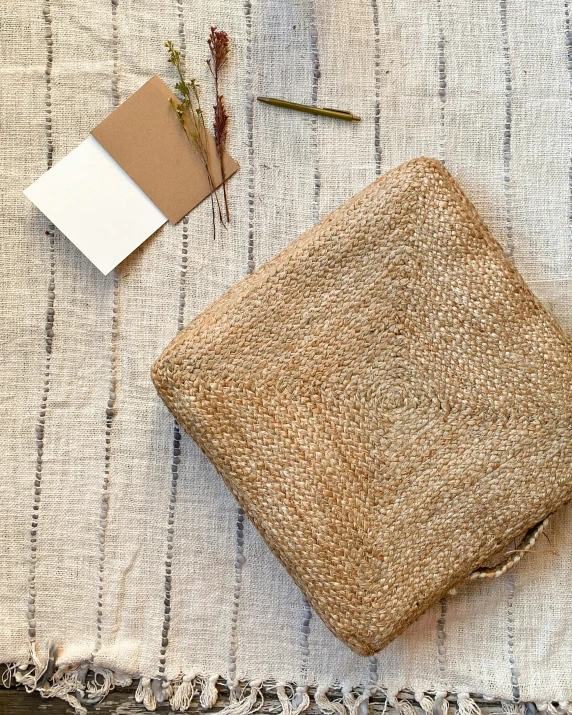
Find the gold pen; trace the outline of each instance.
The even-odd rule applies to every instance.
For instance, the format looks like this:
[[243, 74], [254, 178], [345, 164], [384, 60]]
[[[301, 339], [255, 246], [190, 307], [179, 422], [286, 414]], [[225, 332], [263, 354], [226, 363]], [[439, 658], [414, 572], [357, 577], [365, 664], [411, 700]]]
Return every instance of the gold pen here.
[[322, 116], [348, 121], [361, 121], [361, 118], [348, 111], [329, 108], [321, 108], [274, 98], [262, 97], [257, 97], [258, 101], [275, 106], [312, 114]]

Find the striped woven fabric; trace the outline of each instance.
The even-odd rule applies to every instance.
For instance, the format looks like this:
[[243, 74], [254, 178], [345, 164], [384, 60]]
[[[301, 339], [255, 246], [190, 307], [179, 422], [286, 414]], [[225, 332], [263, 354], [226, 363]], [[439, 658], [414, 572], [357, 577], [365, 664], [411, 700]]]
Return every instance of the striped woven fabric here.
[[[569, 0], [429, 0], [423, 3], [391, 0], [118, 0], [86, 3], [78, 0], [4, 0], [1, 32], [1, 275], [0, 532], [0, 661], [29, 689], [65, 698], [78, 709], [101, 698], [112, 686], [140, 676], [136, 697], [151, 709], [169, 698], [174, 709], [213, 705], [223, 682], [232, 689], [228, 715], [245, 715], [258, 708], [266, 691], [278, 694], [285, 715], [301, 715], [312, 699], [325, 714], [358, 714], [375, 688], [385, 691], [392, 706], [405, 713], [411, 706], [398, 693], [408, 689], [425, 711], [446, 711], [447, 695], [463, 715], [475, 712], [474, 693], [501, 701], [510, 713], [527, 701], [554, 712], [572, 701], [571, 644], [572, 509], [560, 510], [534, 549], [515, 569], [494, 582], [470, 583], [432, 609], [378, 656], [359, 658], [330, 634], [267, 548], [201, 452], [179, 429], [155, 393], [149, 367], [172, 337], [218, 296], [387, 169], [420, 154], [440, 158], [462, 186], [533, 290], [567, 330], [572, 327], [572, 42]], [[232, 223], [213, 240], [208, 201], [175, 226], [167, 225], [105, 278], [22, 196], [22, 190], [87, 136], [89, 130], [156, 72], [171, 85], [175, 80], [162, 43], [171, 38], [182, 50], [188, 71], [207, 85], [206, 40], [211, 24], [227, 30], [234, 43], [224, 90], [232, 120], [230, 150], [243, 168], [229, 183]], [[350, 110], [363, 117], [360, 123], [337, 122], [263, 106], [253, 100], [258, 94]], [[342, 685], [341, 703], [327, 692]]]

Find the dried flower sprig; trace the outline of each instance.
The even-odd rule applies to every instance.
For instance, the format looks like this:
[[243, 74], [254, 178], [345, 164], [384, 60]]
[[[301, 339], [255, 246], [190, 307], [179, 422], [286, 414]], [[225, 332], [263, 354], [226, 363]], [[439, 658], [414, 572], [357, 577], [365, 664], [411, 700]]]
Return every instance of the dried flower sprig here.
[[213, 232], [216, 237], [215, 200], [218, 207], [219, 219], [224, 224], [222, 212], [209, 162], [208, 134], [200, 102], [199, 89], [195, 79], [186, 80], [181, 66], [181, 55], [170, 40], [164, 44], [168, 51], [169, 57], [168, 62], [176, 68], [179, 78], [175, 88], [179, 95], [179, 103], [170, 98], [169, 102], [176, 113], [179, 121], [184, 130], [188, 140], [195, 145], [206, 171], [211, 191], [211, 201], [213, 220]]
[[207, 60], [207, 64], [214, 80], [215, 96], [213, 131], [220, 166], [223, 192], [227, 222], [230, 222], [230, 214], [224, 165], [224, 155], [227, 141], [229, 117], [223, 96], [220, 91], [220, 74], [227, 62], [230, 49], [230, 40], [228, 34], [222, 30], [217, 30], [216, 26], [211, 26], [210, 35], [207, 41], [211, 57]]

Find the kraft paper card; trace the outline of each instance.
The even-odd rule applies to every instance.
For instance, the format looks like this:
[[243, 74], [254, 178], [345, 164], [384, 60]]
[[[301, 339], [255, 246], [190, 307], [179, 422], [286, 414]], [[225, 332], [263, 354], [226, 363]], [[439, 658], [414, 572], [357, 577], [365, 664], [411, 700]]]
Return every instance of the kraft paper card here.
[[[158, 76], [154, 76], [91, 132], [98, 141], [173, 224], [177, 222], [211, 193], [207, 175], [198, 152], [186, 137], [169, 102], [170, 97], [176, 101], [176, 97]], [[210, 136], [210, 168], [216, 188], [221, 185], [221, 174], [213, 137]], [[225, 174], [227, 179], [239, 169], [238, 164], [226, 154], [225, 159]]]
[[[170, 97], [176, 98], [158, 76], [154, 76], [94, 129], [89, 137], [23, 192], [104, 274], [108, 273], [168, 220], [174, 224], [211, 194], [208, 176], [198, 151], [188, 140], [169, 102]], [[216, 187], [221, 185], [221, 174], [214, 139], [210, 137], [210, 168]], [[228, 155], [224, 156], [225, 175], [227, 179], [239, 169], [238, 164]]]

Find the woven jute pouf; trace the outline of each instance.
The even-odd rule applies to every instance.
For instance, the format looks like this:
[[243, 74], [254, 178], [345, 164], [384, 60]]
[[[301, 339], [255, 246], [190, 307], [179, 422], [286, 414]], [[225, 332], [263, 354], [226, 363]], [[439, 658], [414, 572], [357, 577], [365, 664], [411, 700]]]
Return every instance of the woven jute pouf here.
[[170, 344], [152, 367], [153, 382], [168, 408], [215, 465], [234, 495], [330, 630], [360, 655], [379, 651], [431, 605], [493, 555], [572, 497], [572, 342], [532, 294], [450, 174], [436, 160], [420, 158], [392, 170], [341, 207], [236, 286], [189, 324]]

